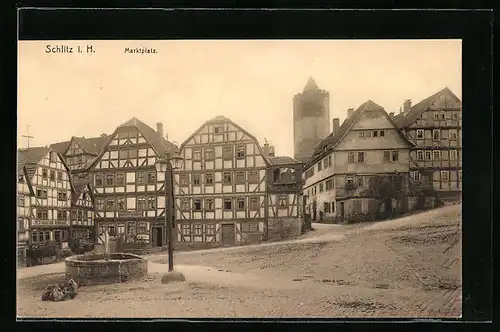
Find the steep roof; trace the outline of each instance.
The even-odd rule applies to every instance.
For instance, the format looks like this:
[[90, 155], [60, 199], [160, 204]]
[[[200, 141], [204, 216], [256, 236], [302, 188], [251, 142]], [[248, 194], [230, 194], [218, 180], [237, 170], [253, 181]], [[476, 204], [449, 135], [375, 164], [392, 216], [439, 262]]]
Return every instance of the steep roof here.
[[62, 154], [64, 154], [69, 146], [69, 145], [71, 141], [66, 141], [62, 142], [56, 143], [49, 145], [50, 148], [55, 150], [61, 153]]
[[20, 149], [18, 151], [18, 159], [17, 163], [19, 173], [25, 166], [29, 177], [33, 176], [36, 170], [36, 168], [39, 163], [52, 149], [45, 147], [32, 147], [34, 148]]
[[436, 101], [438, 97], [444, 93], [449, 93], [458, 100], [460, 100], [447, 86], [445, 88], [430, 96], [421, 101], [410, 108], [410, 110], [406, 116], [402, 113], [401, 113], [394, 117], [394, 121], [399, 129], [407, 126], [416, 121], [419, 116], [424, 112]]
[[168, 141], [163, 137], [155, 130], [146, 124], [135, 117], [134, 117], [117, 127], [119, 128], [126, 127], [136, 127], [144, 136], [146, 140], [150, 143], [152, 147], [159, 155], [163, 155], [168, 152], [172, 153], [177, 150], [177, 147], [169, 141]]
[[110, 137], [108, 135], [104, 135], [102, 136], [90, 138], [78, 137], [73, 137], [72, 139], [82, 148], [85, 153], [93, 154], [95, 155], [99, 154], [106, 144]]
[[309, 77], [309, 78], [302, 92], [311, 91], [319, 90], [319, 89], [313, 77]]
[[269, 156], [268, 159], [270, 164], [276, 166], [281, 165], [298, 164], [302, 164], [302, 162], [300, 161], [287, 156]]
[[[382, 107], [371, 100], [368, 100], [356, 109], [350, 117], [345, 119], [337, 132], [335, 136], [331, 132], [327, 137], [321, 141], [315, 149], [313, 154], [309, 161], [306, 163], [305, 168], [309, 167], [320, 159], [337, 146], [344, 137], [350, 130], [357, 121], [363, 112], [367, 111], [374, 112], [383, 112], [386, 116], [389, 121], [397, 128], [396, 124], [394, 122], [388, 115]], [[402, 138], [410, 144], [411, 144], [404, 136], [399, 130], [398, 132]]]

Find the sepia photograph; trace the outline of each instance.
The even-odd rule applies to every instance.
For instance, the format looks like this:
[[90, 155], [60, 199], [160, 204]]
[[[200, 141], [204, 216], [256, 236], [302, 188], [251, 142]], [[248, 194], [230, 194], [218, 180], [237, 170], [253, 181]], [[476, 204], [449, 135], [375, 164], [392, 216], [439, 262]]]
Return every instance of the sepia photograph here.
[[462, 314], [462, 41], [458, 39], [182, 39], [170, 40], [18, 40], [17, 151], [17, 318], [460, 318]]

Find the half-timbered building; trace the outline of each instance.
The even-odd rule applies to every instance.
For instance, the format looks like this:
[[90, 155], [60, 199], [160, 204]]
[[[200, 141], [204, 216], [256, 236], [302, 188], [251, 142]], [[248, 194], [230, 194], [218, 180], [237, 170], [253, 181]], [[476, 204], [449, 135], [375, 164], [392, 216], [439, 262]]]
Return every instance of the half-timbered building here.
[[183, 158], [183, 167], [174, 173], [177, 235], [178, 246], [185, 245], [199, 247], [240, 244], [259, 241], [263, 238], [267, 213], [266, 188], [266, 171], [269, 164], [256, 138], [250, 133], [226, 117], [218, 116], [206, 122], [181, 144], [179, 152]]
[[151, 246], [160, 247], [164, 246], [166, 242], [164, 174], [156, 172], [155, 162], [159, 158], [163, 158], [167, 152], [175, 151], [175, 147], [163, 137], [163, 127], [161, 123], [157, 123], [157, 131], [134, 117], [121, 125], [109, 136], [105, 145], [91, 166], [92, 181], [91, 186], [93, 190], [95, 209], [95, 221], [98, 226], [98, 235], [106, 231], [113, 237], [119, 235], [125, 236], [128, 242], [133, 242], [138, 236]]
[[18, 221], [19, 239], [28, 244], [55, 241], [60, 242], [62, 248], [67, 247], [69, 238], [69, 223], [71, 204], [72, 185], [69, 169], [61, 154], [55, 150], [45, 147], [37, 147], [33, 148], [18, 150], [18, 195], [19, 217]]
[[411, 107], [411, 100], [405, 101], [402, 111], [394, 118], [397, 125], [408, 139], [414, 143], [410, 156], [410, 169], [413, 180], [427, 186], [434, 188], [443, 199], [460, 200], [462, 187], [462, 108], [460, 99], [447, 87]]
[[310, 161], [305, 165], [303, 190], [306, 198], [306, 212], [311, 215], [312, 220], [323, 222], [347, 222], [372, 218], [381, 209], [388, 208], [384, 197], [379, 197], [372, 187], [380, 179], [392, 179], [401, 191], [407, 190], [408, 186], [409, 166], [409, 150], [412, 145], [398, 129], [396, 125], [382, 107], [371, 101], [367, 101], [356, 110], [349, 109], [347, 117], [340, 128], [338, 119], [333, 120], [333, 132], [318, 145]]
[[105, 133], [100, 136], [91, 138], [79, 137], [72, 137], [70, 141], [58, 143], [51, 145], [52, 148], [57, 149], [62, 153], [68, 166], [74, 175], [81, 172], [87, 172], [90, 166], [102, 150], [109, 138]]
[[71, 202], [70, 234], [70, 239], [85, 239], [92, 238], [95, 230], [94, 227], [95, 216], [94, 209], [92, 188], [89, 182], [89, 178], [87, 173], [83, 173], [80, 175], [72, 175], [73, 185], [74, 189], [72, 193]]

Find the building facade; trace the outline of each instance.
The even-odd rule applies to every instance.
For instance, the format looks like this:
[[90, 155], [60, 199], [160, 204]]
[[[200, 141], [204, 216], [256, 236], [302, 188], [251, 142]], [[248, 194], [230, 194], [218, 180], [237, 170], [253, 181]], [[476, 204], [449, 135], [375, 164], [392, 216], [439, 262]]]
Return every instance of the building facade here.
[[394, 118], [395, 122], [407, 138], [414, 143], [410, 156], [410, 170], [414, 181], [423, 185], [432, 187], [443, 200], [460, 200], [462, 187], [462, 107], [460, 99], [447, 87], [440, 91], [411, 107], [411, 101], [407, 100], [401, 113]]
[[303, 92], [295, 95], [293, 101], [293, 119], [294, 151], [294, 159], [304, 162], [308, 161], [317, 145], [330, 133], [329, 124], [330, 118], [329, 97], [329, 93], [318, 88], [312, 76], [305, 85]]
[[139, 238], [146, 242], [148, 246], [161, 247], [166, 244], [165, 199], [164, 174], [156, 171], [155, 163], [158, 158], [164, 158], [166, 153], [174, 151], [175, 147], [163, 137], [163, 125], [158, 122], [156, 131], [141, 121], [134, 117], [116, 128], [91, 166], [91, 187], [93, 191], [95, 210], [95, 221], [98, 228], [96, 233], [101, 234], [107, 231], [111, 238], [121, 235], [125, 237], [127, 242], [134, 242]]
[[74, 189], [72, 193], [71, 202], [70, 234], [70, 239], [88, 239], [95, 238], [95, 216], [92, 190], [87, 173], [84, 173], [82, 176], [74, 175], [72, 177]]
[[206, 122], [191, 135], [180, 147], [180, 153], [183, 158], [183, 168], [175, 173], [174, 178], [176, 206], [177, 234], [178, 246], [205, 247], [240, 244], [259, 241], [263, 239], [265, 233], [267, 204], [266, 199], [266, 171], [269, 164], [256, 138], [244, 129], [226, 117], [218, 116]]
[[18, 150], [18, 236], [18, 240], [26, 245], [33, 244], [42, 244], [52, 241], [58, 241], [63, 249], [68, 246], [70, 222], [71, 196], [73, 191], [69, 169], [60, 153], [52, 149], [44, 147], [32, 148]]
[[311, 215], [312, 220], [323, 222], [337, 222], [342, 223], [373, 218], [379, 211], [390, 207], [376, 188], [378, 182], [387, 179], [397, 185], [401, 191], [407, 190], [409, 171], [409, 152], [412, 145], [401, 133], [395, 124], [383, 108], [371, 101], [367, 101], [356, 110], [348, 109], [348, 116], [341, 126], [337, 128], [338, 119], [334, 119], [333, 124], [334, 131], [318, 145], [312, 157], [305, 167], [304, 174], [304, 193], [306, 200], [306, 213]]

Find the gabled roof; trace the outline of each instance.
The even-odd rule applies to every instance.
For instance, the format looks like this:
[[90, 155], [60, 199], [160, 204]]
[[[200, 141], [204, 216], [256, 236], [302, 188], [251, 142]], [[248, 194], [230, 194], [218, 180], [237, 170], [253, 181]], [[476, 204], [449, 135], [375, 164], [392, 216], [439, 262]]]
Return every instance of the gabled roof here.
[[30, 179], [36, 171], [37, 166], [40, 162], [52, 149], [45, 147], [32, 147], [34, 148], [20, 149], [18, 151], [18, 163], [17, 161], [18, 168], [18, 172], [21, 172], [23, 168], [25, 168], [28, 176]]
[[[396, 125], [382, 107], [371, 100], [368, 100], [356, 109], [350, 117], [345, 119], [335, 136], [331, 132], [326, 138], [321, 141], [315, 149], [311, 159], [306, 163], [305, 168], [309, 167], [325, 156], [325, 155], [336, 147], [357, 121], [363, 112], [367, 111], [374, 112], [382, 112], [393, 126], [397, 129]], [[410, 145], [413, 144], [398, 130], [399, 135]]]
[[311, 91], [319, 90], [319, 89], [315, 81], [312, 77], [311, 77], [310, 76], [302, 92]]
[[421, 101], [410, 108], [410, 110], [406, 116], [402, 113], [401, 113], [394, 117], [394, 121], [399, 129], [407, 126], [416, 121], [419, 116], [424, 112], [436, 101], [438, 97], [444, 93], [448, 93], [458, 100], [460, 100], [447, 86], [445, 88], [430, 96]]
[[208, 120], [204, 123], [187, 138], [179, 147], [179, 151], [183, 149], [186, 144], [207, 125], [212, 123], [227, 122], [241, 131], [254, 140], [261, 155], [267, 164], [269, 164], [269, 157], [266, 157], [259, 142], [256, 137], [246, 130], [228, 118], [220, 115], [215, 117]]
[[269, 159], [269, 163], [274, 166], [282, 165], [297, 164], [302, 164], [302, 162], [300, 161], [287, 156], [269, 156], [268, 159]]
[[150, 143], [152, 147], [159, 155], [163, 155], [167, 153], [167, 152], [171, 153], [177, 150], [177, 147], [173, 144], [165, 139], [165, 138], [160, 136], [158, 132], [135, 117], [134, 117], [122, 124], [116, 128], [129, 127], [134, 127], [138, 129], [142, 133], [146, 140]]
[[56, 143], [49, 145], [50, 148], [55, 150], [63, 154], [65, 153], [69, 146], [71, 141], [67, 141], [63, 142]]
[[109, 136], [105, 135], [102, 136], [90, 138], [78, 137], [73, 137], [72, 139], [81, 147], [84, 152], [89, 154], [98, 155], [101, 151], [109, 139]]

